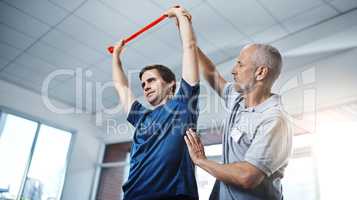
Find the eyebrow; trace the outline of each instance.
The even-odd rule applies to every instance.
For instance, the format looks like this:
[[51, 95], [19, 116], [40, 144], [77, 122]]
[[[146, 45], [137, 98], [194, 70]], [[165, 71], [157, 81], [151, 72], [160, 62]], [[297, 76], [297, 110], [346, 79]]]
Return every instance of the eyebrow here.
[[[157, 78], [152, 77], [150, 78], [149, 78], [145, 81], [149, 82], [153, 81]], [[141, 84], [141, 87], [144, 88], [145, 86], [145, 82], [144, 80]]]

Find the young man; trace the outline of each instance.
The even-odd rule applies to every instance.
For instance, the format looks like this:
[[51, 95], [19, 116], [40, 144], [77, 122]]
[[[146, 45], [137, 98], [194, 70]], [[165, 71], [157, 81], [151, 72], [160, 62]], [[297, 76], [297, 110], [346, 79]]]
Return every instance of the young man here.
[[155, 108], [152, 110], [146, 108], [135, 99], [128, 85], [128, 81], [124, 73], [119, 56], [122, 51], [124, 45], [123, 40], [115, 46], [113, 57], [113, 79], [122, 104], [124, 108], [128, 113], [127, 119], [136, 129], [134, 135], [131, 151], [130, 169], [128, 181], [123, 185], [124, 197], [125, 200], [143, 200], [172, 199], [198, 199], [198, 194], [194, 171], [194, 166], [189, 156], [188, 150], [183, 138], [186, 129], [196, 125], [198, 114], [197, 108], [198, 106], [199, 82], [197, 52], [196, 41], [190, 21], [191, 17], [183, 7], [176, 7], [168, 10], [165, 14], [177, 20], [182, 41], [183, 50], [182, 71], [182, 78], [178, 93], [174, 96], [176, 85], [175, 76], [167, 67], [160, 65], [154, 65], [145, 67], [141, 72], [139, 76], [144, 94], [145, 100]]
[[199, 64], [203, 69], [204, 76], [214, 90], [222, 97], [229, 112], [225, 121], [223, 136], [223, 164], [217, 163], [206, 158], [203, 146], [199, 138], [194, 131], [188, 130], [185, 140], [188, 145], [191, 158], [195, 164], [205, 170], [217, 179], [215, 186], [210, 199], [231, 200], [239, 199], [246, 200], [279, 200], [283, 199], [281, 180], [292, 150], [292, 134], [290, 130], [288, 120], [283, 111], [279, 94], [271, 94], [271, 89], [281, 70], [282, 64], [282, 59], [278, 50], [270, 45], [262, 44], [251, 44], [244, 47], [240, 53], [232, 70], [233, 82], [229, 83], [223, 79], [211, 61], [198, 49]]

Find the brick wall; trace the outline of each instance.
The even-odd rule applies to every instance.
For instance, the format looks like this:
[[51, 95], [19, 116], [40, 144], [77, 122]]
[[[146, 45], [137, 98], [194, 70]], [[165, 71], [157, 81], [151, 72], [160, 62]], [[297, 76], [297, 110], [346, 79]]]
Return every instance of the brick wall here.
[[[123, 177], [125, 170], [124, 166], [119, 167], [102, 168], [99, 181], [96, 199], [99, 200], [118, 200], [122, 199], [121, 195], [123, 182], [124, 182]], [[130, 150], [131, 143], [121, 143], [117, 144], [111, 144], [106, 146], [105, 152], [103, 160], [103, 163], [117, 162], [121, 162], [125, 161], [127, 154]]]

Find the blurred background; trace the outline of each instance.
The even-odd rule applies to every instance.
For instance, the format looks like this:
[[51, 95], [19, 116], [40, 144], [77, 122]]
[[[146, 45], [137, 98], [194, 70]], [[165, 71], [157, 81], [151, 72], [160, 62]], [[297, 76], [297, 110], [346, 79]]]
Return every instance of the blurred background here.
[[[282, 95], [284, 108], [290, 116], [294, 132], [294, 152], [283, 179], [284, 195], [289, 200], [315, 200], [356, 199], [355, 187], [357, 160], [355, 155], [357, 136], [357, 58], [357, 0], [228, 0], [224, 1], [210, 0], [130, 0], [0, 0], [0, 199], [13, 199], [52, 200], [121, 199], [122, 194], [121, 187], [128, 174], [129, 154], [133, 129], [127, 123], [111, 81], [111, 56], [105, 48], [116, 43], [120, 38], [128, 36], [158, 17], [167, 9], [178, 3], [189, 10], [193, 17], [193, 23], [199, 46], [213, 61], [226, 80], [232, 81], [230, 74], [235, 59], [244, 45], [253, 42], [268, 43], [280, 49], [284, 59], [283, 72], [274, 87], [274, 92]], [[176, 74], [178, 82], [181, 76], [181, 45], [176, 25], [170, 20], [165, 20], [129, 43], [122, 58], [132, 89], [139, 100], [144, 101], [138, 76], [140, 69], [146, 65], [159, 63], [169, 66]], [[222, 152], [220, 130], [225, 111], [221, 100], [202, 78], [201, 85], [199, 127], [209, 159], [220, 161]], [[200, 199], [207, 200], [215, 179], [197, 167], [197, 177]]]

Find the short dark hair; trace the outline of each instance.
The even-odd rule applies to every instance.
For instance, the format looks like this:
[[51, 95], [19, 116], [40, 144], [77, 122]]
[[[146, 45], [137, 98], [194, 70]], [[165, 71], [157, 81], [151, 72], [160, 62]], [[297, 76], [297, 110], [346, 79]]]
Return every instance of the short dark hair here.
[[175, 74], [167, 67], [163, 65], [157, 64], [152, 65], [146, 66], [140, 71], [139, 76], [140, 80], [142, 80], [142, 76], [144, 72], [149, 70], [156, 69], [159, 73], [161, 77], [165, 82], [169, 83], [173, 81], [175, 82], [175, 83], [172, 89], [172, 92], [175, 93], [176, 87], [176, 81]]

